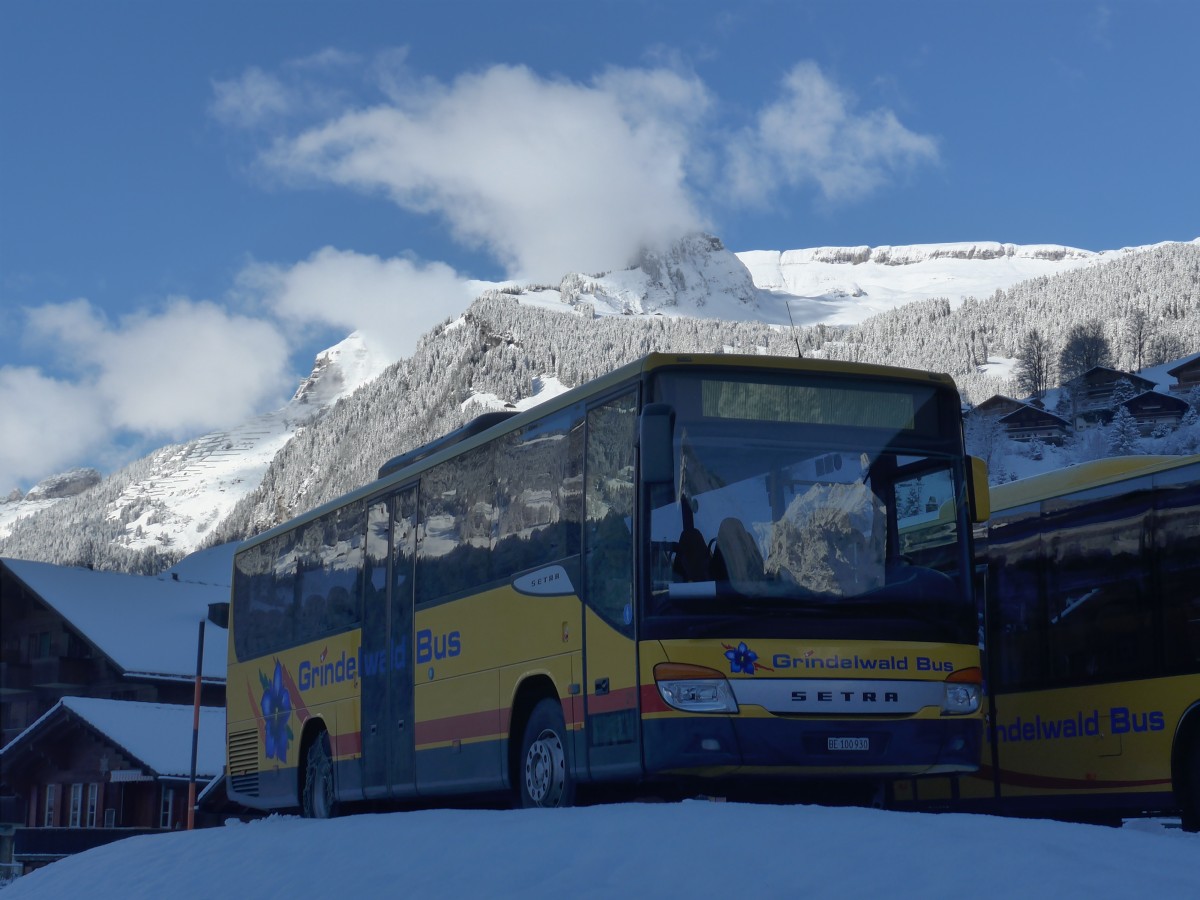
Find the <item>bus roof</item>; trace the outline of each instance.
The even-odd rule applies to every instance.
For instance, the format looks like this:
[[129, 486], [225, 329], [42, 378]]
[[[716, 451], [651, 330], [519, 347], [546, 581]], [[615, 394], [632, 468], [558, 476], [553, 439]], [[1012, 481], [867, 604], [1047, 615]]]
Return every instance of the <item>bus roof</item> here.
[[[450, 457], [466, 451], [572, 405], [590, 396], [603, 393], [633, 378], [656, 370], [680, 366], [776, 370], [864, 376], [911, 383], [932, 385], [942, 390], [958, 390], [950, 375], [914, 369], [857, 362], [764, 355], [711, 353], [679, 354], [654, 352], [512, 416], [472, 434], [470, 423], [459, 431], [469, 432], [462, 440], [446, 441], [454, 432], [406, 452], [384, 464], [389, 471], [379, 479], [247, 539], [239, 549], [253, 545], [346, 504], [376, 494], [386, 485], [391, 486]], [[405, 457], [412, 457], [412, 464], [404, 465]]]
[[1118, 482], [1141, 475], [1150, 474], [1200, 462], [1200, 455], [1186, 456], [1137, 455], [1098, 459], [993, 487], [990, 492], [992, 512], [1009, 509], [1042, 500]]

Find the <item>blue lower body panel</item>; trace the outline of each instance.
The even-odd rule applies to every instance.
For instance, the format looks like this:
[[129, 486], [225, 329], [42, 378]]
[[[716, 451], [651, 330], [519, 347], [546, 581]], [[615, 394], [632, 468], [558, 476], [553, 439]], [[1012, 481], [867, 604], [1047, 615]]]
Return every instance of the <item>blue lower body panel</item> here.
[[857, 720], [841, 722], [825, 720], [742, 718], [719, 716], [695, 716], [686, 718], [644, 720], [644, 756], [648, 775], [696, 772], [718, 769], [743, 768], [784, 770], [807, 769], [852, 776], [868, 769], [878, 775], [881, 769], [907, 775], [975, 771], [980, 765], [982, 722], [976, 719]]

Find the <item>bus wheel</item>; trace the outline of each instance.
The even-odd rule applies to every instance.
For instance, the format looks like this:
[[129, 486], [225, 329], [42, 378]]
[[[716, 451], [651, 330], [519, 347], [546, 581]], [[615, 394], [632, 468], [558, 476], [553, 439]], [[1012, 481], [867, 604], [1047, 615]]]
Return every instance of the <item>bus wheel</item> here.
[[574, 797], [574, 780], [571, 774], [567, 750], [567, 734], [560, 703], [556, 700], [547, 698], [540, 701], [535, 707], [524, 730], [519, 774], [520, 806], [525, 807], [564, 807], [572, 805]]
[[1183, 762], [1182, 794], [1180, 798], [1182, 807], [1181, 824], [1184, 831], [1193, 832], [1200, 832], [1200, 729], [1193, 729], [1193, 734], [1187, 752], [1187, 756]]
[[306, 760], [304, 785], [301, 799], [303, 816], [309, 818], [332, 818], [336, 813], [332, 760], [328, 732], [323, 729], [309, 745]]

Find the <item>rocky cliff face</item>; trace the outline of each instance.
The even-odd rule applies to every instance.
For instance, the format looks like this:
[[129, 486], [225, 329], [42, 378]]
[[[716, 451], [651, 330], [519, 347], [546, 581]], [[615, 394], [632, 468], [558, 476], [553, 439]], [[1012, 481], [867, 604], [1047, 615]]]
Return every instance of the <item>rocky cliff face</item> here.
[[[752, 316], [758, 305], [759, 293], [746, 266], [714, 236], [696, 233], [664, 247], [644, 248], [634, 266], [628, 269], [594, 276], [572, 274], [565, 277], [559, 287], [562, 301], [569, 304], [591, 303], [597, 313], [692, 315], [739, 318], [723, 307], [731, 303], [744, 309], [745, 316]], [[713, 300], [720, 300], [721, 308], [713, 309]]]
[[99, 471], [93, 468], [76, 468], [63, 473], [51, 476], [38, 483], [22, 499], [28, 502], [59, 499], [76, 496], [100, 483], [101, 477]]

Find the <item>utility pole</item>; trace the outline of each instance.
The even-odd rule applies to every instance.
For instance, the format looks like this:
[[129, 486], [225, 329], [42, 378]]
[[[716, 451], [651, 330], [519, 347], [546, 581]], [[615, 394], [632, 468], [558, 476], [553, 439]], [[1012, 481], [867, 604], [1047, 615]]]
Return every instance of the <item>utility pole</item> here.
[[194, 692], [193, 715], [193, 731], [192, 736], [190, 778], [188, 795], [187, 830], [193, 830], [196, 804], [196, 779], [202, 676], [203, 656], [205, 633], [205, 618], [199, 621], [198, 648]]

